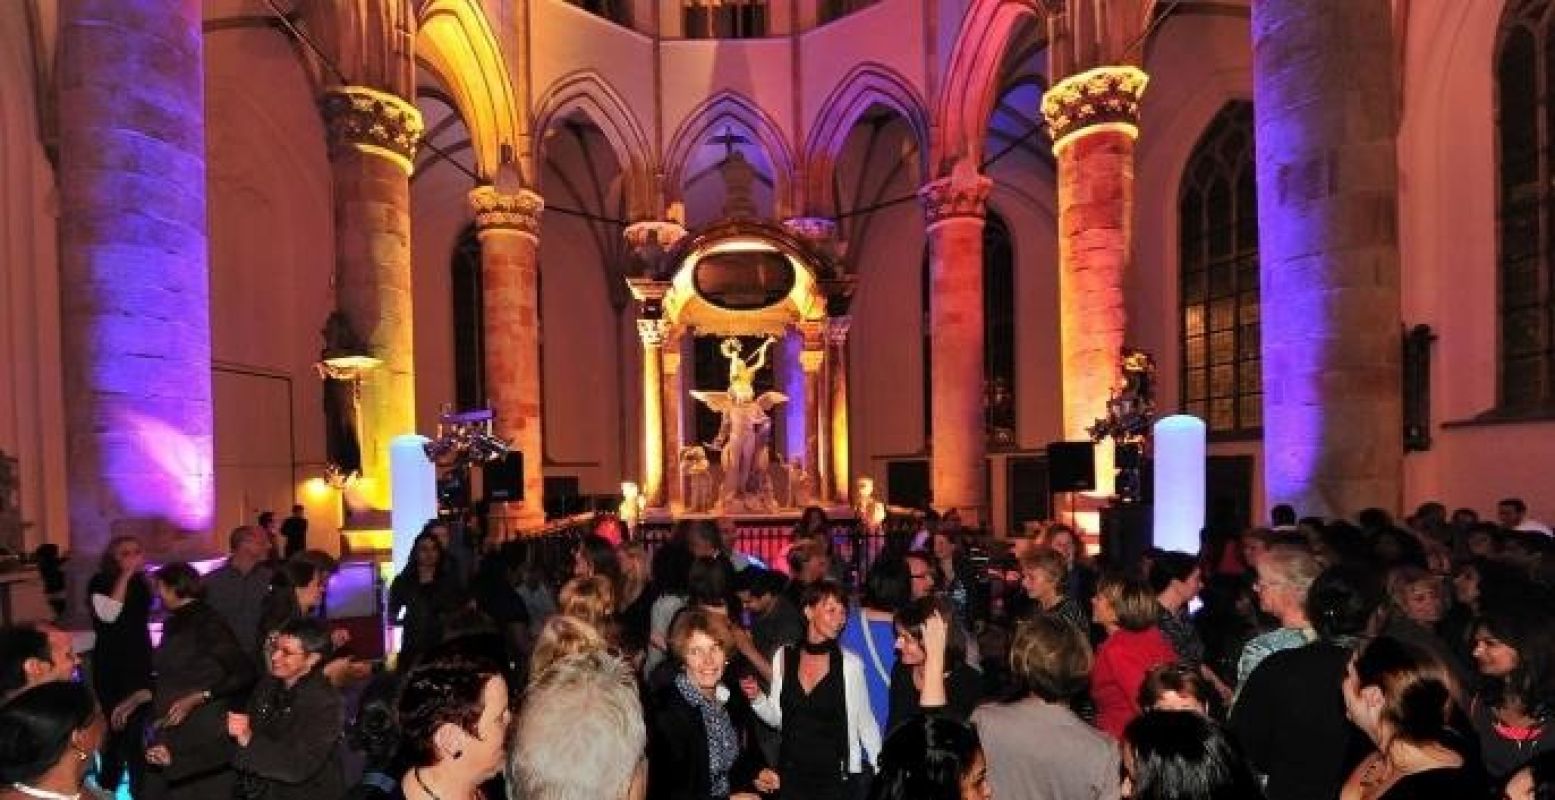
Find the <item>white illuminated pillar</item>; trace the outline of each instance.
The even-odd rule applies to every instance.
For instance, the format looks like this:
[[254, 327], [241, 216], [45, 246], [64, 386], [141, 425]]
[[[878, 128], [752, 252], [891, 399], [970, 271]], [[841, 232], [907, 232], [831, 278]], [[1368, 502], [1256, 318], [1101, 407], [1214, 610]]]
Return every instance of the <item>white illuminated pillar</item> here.
[[429, 442], [428, 438], [414, 434], [406, 434], [394, 438], [389, 445], [391, 485], [391, 521], [393, 533], [392, 551], [393, 573], [397, 575], [407, 563], [414, 541], [427, 521], [438, 515], [435, 467], [426, 455], [424, 445]]
[[1153, 533], [1154, 545], [1162, 549], [1196, 554], [1200, 547], [1200, 536], [1205, 520], [1205, 491], [1206, 425], [1201, 419], [1187, 415], [1172, 415], [1159, 420], [1154, 426], [1154, 502]]

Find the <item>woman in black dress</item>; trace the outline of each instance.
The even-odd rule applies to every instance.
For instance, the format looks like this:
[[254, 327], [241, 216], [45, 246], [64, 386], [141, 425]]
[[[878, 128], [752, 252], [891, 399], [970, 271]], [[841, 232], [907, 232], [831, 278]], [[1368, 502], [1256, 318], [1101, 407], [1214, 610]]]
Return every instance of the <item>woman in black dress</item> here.
[[806, 587], [802, 608], [807, 622], [805, 637], [799, 644], [783, 647], [774, 655], [770, 693], [760, 694], [752, 678], [741, 683], [759, 718], [782, 732], [778, 772], [784, 796], [809, 800], [840, 800], [854, 795], [865, 775], [865, 767], [877, 758], [881, 744], [880, 730], [871, 710], [860, 657], [839, 647], [837, 640], [847, 618], [844, 591], [835, 581], [823, 580]]
[[96, 641], [91, 653], [92, 681], [101, 707], [110, 713], [112, 726], [103, 747], [99, 781], [103, 788], [112, 791], [127, 779], [132, 796], [140, 796], [145, 769], [141, 731], [145, 723], [144, 701], [149, 699], [152, 676], [152, 646], [147, 625], [151, 606], [151, 593], [144, 576], [145, 558], [139, 541], [130, 535], [113, 538], [104, 551], [99, 570], [89, 581], [88, 598]]
[[1452, 800], [1486, 796], [1487, 781], [1467, 755], [1465, 742], [1448, 727], [1454, 704], [1452, 672], [1424, 649], [1384, 635], [1370, 641], [1351, 659], [1342, 687], [1347, 716], [1378, 748], [1354, 769], [1341, 792], [1341, 800]]
[[389, 620], [403, 624], [402, 644], [398, 658], [401, 671], [413, 664], [418, 657], [442, 640], [444, 623], [464, 602], [464, 593], [446, 558], [440, 540], [429, 531], [416, 536], [408, 563], [391, 583], [389, 593]]

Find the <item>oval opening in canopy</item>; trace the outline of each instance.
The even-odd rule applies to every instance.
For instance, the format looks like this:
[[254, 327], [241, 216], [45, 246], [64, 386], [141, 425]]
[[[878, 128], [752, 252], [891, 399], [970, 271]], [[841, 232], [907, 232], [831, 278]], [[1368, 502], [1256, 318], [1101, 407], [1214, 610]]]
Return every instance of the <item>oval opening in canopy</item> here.
[[755, 310], [765, 308], [782, 301], [793, 290], [796, 279], [794, 268], [786, 254], [773, 250], [726, 250], [707, 253], [697, 260], [693, 269], [693, 285], [697, 294], [714, 306], [728, 310]]

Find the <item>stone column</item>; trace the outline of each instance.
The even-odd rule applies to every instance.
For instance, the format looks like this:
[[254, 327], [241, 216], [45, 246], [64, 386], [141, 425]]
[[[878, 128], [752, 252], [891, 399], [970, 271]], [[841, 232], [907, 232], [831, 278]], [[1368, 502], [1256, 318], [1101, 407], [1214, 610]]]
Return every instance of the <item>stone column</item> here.
[[642, 400], [643, 426], [641, 491], [649, 507], [659, 508], [665, 506], [664, 485], [665, 447], [664, 426], [662, 352], [668, 325], [663, 319], [638, 319], [637, 326], [642, 345]]
[[523, 456], [523, 501], [503, 503], [491, 509], [491, 530], [502, 540], [522, 529], [537, 527], [544, 522], [540, 352], [538, 310], [538, 250], [540, 217], [545, 203], [537, 193], [519, 188], [505, 193], [492, 186], [479, 186], [469, 194], [481, 246], [482, 308], [484, 353], [484, 383], [495, 418], [495, 433]]
[[805, 427], [805, 469], [814, 479], [815, 502], [823, 503], [831, 499], [830, 474], [831, 470], [829, 437], [830, 423], [828, 395], [824, 385], [825, 348], [824, 332], [820, 323], [806, 322], [800, 324], [800, 332], [803, 338], [803, 348], [799, 355], [804, 385]]
[[390, 507], [388, 447], [393, 437], [416, 432], [409, 199], [409, 177], [422, 128], [422, 117], [411, 101], [363, 86], [340, 86], [326, 90], [321, 104], [328, 135], [334, 194], [336, 269], [336, 305], [382, 365], [362, 375], [362, 497], [378, 509]]
[[[1060, 260], [1060, 325], [1064, 439], [1078, 442], [1089, 438], [1087, 428], [1104, 415], [1111, 391], [1122, 383], [1120, 359], [1127, 325], [1123, 285], [1131, 253], [1134, 147], [1138, 131], [1138, 106], [1149, 78], [1133, 66], [1103, 66], [1065, 78], [1044, 94], [1042, 111], [1052, 135], [1057, 163]], [[1097, 496], [1111, 496], [1115, 487], [1111, 440], [1097, 446], [1096, 461]]]
[[1367, 507], [1400, 508], [1402, 476], [1401, 344], [1396, 155], [1398, 87], [1390, 4], [1387, 0], [1261, 0], [1253, 4], [1254, 77], [1259, 207], [1264, 450], [1266, 503], [1292, 503], [1302, 515], [1347, 516]]
[[[110, 3], [69, 0], [60, 4], [59, 121], [61, 304], [67, 465], [72, 574], [84, 578], [109, 540], [118, 534], [136, 534], [153, 554], [191, 557], [225, 549], [205, 536], [213, 519], [213, 451], [201, 5], [193, 0], [124, 0]], [[73, 606], [84, 593], [84, 583], [70, 591]]]
[[830, 411], [828, 424], [830, 428], [832, 496], [842, 502], [850, 497], [850, 465], [847, 340], [851, 322], [850, 317], [836, 317], [828, 320], [826, 329], [827, 349], [826, 364]]
[[984, 341], [982, 241], [986, 201], [992, 187], [992, 180], [958, 164], [954, 174], [927, 184], [918, 191], [926, 212], [930, 264], [931, 398], [931, 490], [936, 508], [957, 510], [967, 524], [978, 524], [985, 516], [984, 478], [986, 443], [983, 403], [983, 375]]
[[[775, 369], [777, 377], [781, 383], [780, 390], [790, 399], [777, 410], [784, 422], [783, 435], [785, 459], [789, 461], [796, 458], [802, 461], [807, 457], [807, 402], [804, 372], [801, 362], [804, 348], [804, 335], [796, 328], [790, 327], [781, 341]], [[806, 464], [807, 470], [814, 467], [810, 464]]]
[[668, 487], [665, 504], [673, 508], [684, 504], [683, 487], [680, 477], [679, 458], [684, 445], [683, 391], [680, 372], [681, 357], [678, 335], [671, 335], [661, 350], [663, 379], [662, 388], [664, 429], [663, 434], [664, 443], [663, 466], [665, 483]]

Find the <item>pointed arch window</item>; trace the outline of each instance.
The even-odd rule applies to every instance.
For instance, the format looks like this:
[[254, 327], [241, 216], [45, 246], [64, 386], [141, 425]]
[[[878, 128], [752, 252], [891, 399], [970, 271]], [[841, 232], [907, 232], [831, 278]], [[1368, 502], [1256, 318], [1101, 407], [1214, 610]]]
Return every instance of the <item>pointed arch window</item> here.
[[1259, 254], [1252, 103], [1240, 101], [1228, 104], [1213, 120], [1197, 144], [1187, 164], [1179, 196], [1180, 329], [1182, 359], [1181, 408], [1205, 420], [1212, 435], [1219, 438], [1253, 438], [1262, 432], [1262, 394], [1260, 344]]
[[1516, 413], [1547, 412], [1555, 408], [1555, 285], [1555, 149], [1555, 2], [1547, 0], [1512, 0], [1507, 6], [1498, 38], [1494, 65], [1496, 80], [1498, 327], [1498, 407]]

